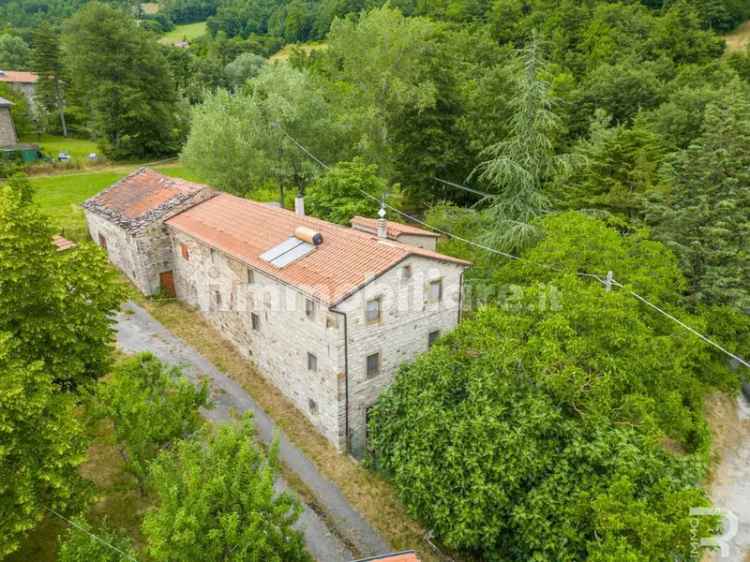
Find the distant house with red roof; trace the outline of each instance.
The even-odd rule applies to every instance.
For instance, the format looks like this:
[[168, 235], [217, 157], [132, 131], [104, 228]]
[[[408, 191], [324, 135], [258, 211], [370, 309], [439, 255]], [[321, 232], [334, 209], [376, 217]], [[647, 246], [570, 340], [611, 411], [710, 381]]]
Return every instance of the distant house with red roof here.
[[[339, 449], [361, 455], [366, 449], [368, 412], [382, 391], [390, 385], [401, 363], [410, 362], [458, 323], [462, 304], [463, 272], [470, 263], [403, 240], [404, 234], [434, 243], [434, 235], [424, 230], [379, 219], [374, 233], [363, 228], [348, 228], [294, 212], [215, 191], [205, 186], [167, 177], [143, 168], [84, 203], [90, 233], [107, 251], [111, 260], [147, 295], [163, 290], [202, 312], [231, 343], [289, 398], [317, 429]], [[365, 227], [372, 223], [356, 220]]]
[[38, 75], [32, 72], [23, 71], [3, 70], [0, 69], [0, 83], [6, 83], [18, 91], [23, 93], [27, 99], [31, 107], [35, 107], [35, 99], [34, 101], [36, 83], [38, 79]]

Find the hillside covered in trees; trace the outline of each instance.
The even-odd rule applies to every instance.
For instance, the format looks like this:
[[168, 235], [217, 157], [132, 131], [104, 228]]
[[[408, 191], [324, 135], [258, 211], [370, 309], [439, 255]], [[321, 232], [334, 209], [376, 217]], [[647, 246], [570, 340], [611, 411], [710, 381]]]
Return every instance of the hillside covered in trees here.
[[[375, 216], [383, 200], [391, 220], [416, 221], [443, 234], [439, 250], [474, 262], [466, 274], [463, 322], [400, 373], [371, 411], [369, 469], [390, 482], [411, 516], [433, 531], [436, 542], [468, 560], [527, 562], [666, 562], [695, 559], [695, 533], [709, 537], [719, 522], [691, 518], [689, 509], [711, 505], [705, 486], [711, 472], [712, 444], [703, 404], [714, 391], [734, 394], [750, 372], [744, 364], [750, 344], [750, 52], [728, 52], [722, 36], [750, 16], [750, 5], [742, 0], [609, 1], [593, 0], [164, 0], [156, 14], [144, 14], [140, 3], [63, 0], [10, 0], [0, 5], [0, 65], [39, 71], [37, 110], [19, 103], [12, 111], [26, 129], [92, 138], [112, 160], [146, 160], [178, 155], [190, 172], [218, 189], [251, 198], [272, 193], [287, 207], [293, 193], [305, 194], [308, 213], [344, 225], [355, 214]], [[0, 557], [15, 550], [49, 503], [73, 517], [85, 505], [84, 483], [77, 476], [87, 442], [76, 408], [98, 423], [112, 423], [134, 479], [161, 502], [143, 522], [147, 553], [156, 560], [193, 560], [204, 546], [221, 556], [223, 541], [196, 524], [191, 539], [169, 543], [181, 502], [196, 504], [210, 526], [226, 512], [221, 466], [240, 461], [254, 466], [254, 474], [232, 473], [244, 485], [258, 487], [264, 501], [241, 494], [227, 518], [275, 514], [279, 521], [240, 538], [249, 553], [261, 557], [284, 546], [287, 560], [308, 560], [293, 524], [299, 511], [295, 500], [270, 495], [276, 458], [247, 443], [251, 422], [213, 432], [200, 428], [195, 413], [207, 396], [182, 384], [179, 374], [146, 357], [112, 364], [109, 318], [122, 298], [100, 255], [90, 248], [57, 266], [47, 242], [48, 228], [31, 203], [32, 193], [17, 177], [0, 190], [0, 232], [11, 244], [0, 248], [0, 299], [0, 360], [7, 369], [0, 395], [8, 404], [7, 428], [17, 428], [0, 472], [7, 476], [37, 454], [23, 494], [10, 488], [0, 524]], [[158, 40], [173, 25], [206, 21], [207, 34], [180, 48]], [[35, 429], [66, 436], [64, 453], [32, 436]], [[73, 559], [92, 544], [72, 532], [63, 550]], [[192, 473], [207, 470], [217, 493], [203, 498]], [[66, 290], [65, 281], [81, 286], [76, 303], [52, 297]], [[134, 541], [112, 529], [111, 540], [133, 553]], [[70, 340], [81, 338], [78, 360], [66, 354]], [[142, 407], [141, 417], [129, 418], [128, 396]], [[55, 332], [55, 318], [70, 318], [70, 331]], [[28, 396], [28, 408], [8, 396]], [[206, 447], [187, 437], [198, 431]], [[91, 291], [94, 280], [107, 290]]]

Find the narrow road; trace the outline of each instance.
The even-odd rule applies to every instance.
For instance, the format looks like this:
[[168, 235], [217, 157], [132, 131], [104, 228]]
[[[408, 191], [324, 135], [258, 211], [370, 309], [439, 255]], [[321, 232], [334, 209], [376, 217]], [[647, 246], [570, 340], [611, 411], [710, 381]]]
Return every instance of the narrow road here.
[[[320, 562], [347, 562], [358, 557], [372, 556], [390, 551], [389, 545], [348, 502], [338, 488], [321, 474], [310, 460], [291, 442], [241, 386], [220, 371], [196, 351], [169, 331], [140, 306], [130, 300], [117, 317], [117, 343], [125, 353], [151, 352], [162, 361], [181, 366], [189, 379], [196, 383], [201, 375], [211, 382], [213, 408], [205, 412], [206, 418], [217, 422], [230, 420], [232, 412], [241, 413], [249, 410], [253, 413], [258, 438], [268, 445], [276, 435], [279, 441], [279, 454], [281, 462], [301, 479], [314, 495], [317, 503], [325, 513], [325, 519], [306, 504], [298, 525], [304, 533], [309, 552]], [[291, 491], [287, 483], [279, 477], [277, 489]]]
[[726, 551], [714, 553], [712, 559], [716, 562], [746, 562], [750, 560], [750, 405], [741, 394], [737, 399], [736, 411], [731, 413], [732, 419], [728, 420], [727, 439], [712, 487], [711, 494], [714, 505], [722, 510], [726, 536], [721, 539]]

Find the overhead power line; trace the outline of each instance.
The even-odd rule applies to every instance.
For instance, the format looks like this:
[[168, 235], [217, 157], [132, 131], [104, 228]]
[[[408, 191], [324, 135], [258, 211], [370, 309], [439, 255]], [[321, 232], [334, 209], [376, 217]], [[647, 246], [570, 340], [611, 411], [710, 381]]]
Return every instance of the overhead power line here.
[[79, 525], [50, 508], [46, 506], [46, 509], [51, 513], [72, 526], [113, 551], [121, 555], [123, 559], [133, 562], [138, 562], [137, 560], [118, 548]]
[[[701, 333], [637, 293], [629, 289], [614, 279], [610, 271], [605, 280], [594, 274], [583, 272], [574, 272], [578, 276], [593, 279], [597, 281], [609, 291], [613, 285], [622, 289], [638, 300], [677, 324], [708, 344], [744, 366], [750, 369], [750, 362], [728, 350], [707, 336]], [[462, 242], [491, 253], [502, 256], [510, 260], [528, 263], [561, 273], [571, 273], [558, 267], [529, 260], [468, 239], [431, 225], [396, 208], [386, 202], [383, 198], [379, 198], [363, 190], [358, 188], [363, 195], [377, 202], [403, 217], [445, 236]], [[318, 158], [288, 133], [279, 125], [280, 130], [302, 151], [309, 157], [325, 169], [329, 170], [330, 166]], [[464, 186], [436, 178], [432, 178], [443, 183], [464, 189], [474, 191]]]

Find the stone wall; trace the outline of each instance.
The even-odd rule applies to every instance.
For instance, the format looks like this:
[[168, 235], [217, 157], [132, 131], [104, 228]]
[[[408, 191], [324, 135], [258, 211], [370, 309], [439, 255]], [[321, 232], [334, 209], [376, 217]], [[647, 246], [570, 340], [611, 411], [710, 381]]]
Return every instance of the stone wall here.
[[[376, 401], [379, 396], [393, 381], [399, 367], [414, 360], [428, 349], [429, 334], [435, 330], [445, 335], [458, 324], [463, 268], [458, 265], [412, 256], [374, 281], [342, 303], [336, 308], [346, 313], [348, 325], [349, 383], [349, 419], [352, 454], [362, 457], [366, 444], [366, 412]], [[366, 318], [366, 302], [376, 298], [381, 300], [382, 322], [369, 324]], [[367, 355], [381, 353], [381, 370], [377, 376], [368, 379], [366, 365]], [[442, 279], [443, 292], [441, 301], [433, 302], [430, 297], [430, 282]], [[405, 275], [405, 268], [409, 268], [409, 276]]]
[[0, 147], [13, 145], [17, 144], [17, 139], [15, 127], [11, 115], [9, 107], [0, 107]]
[[[252, 274], [252, 283], [248, 284], [248, 267], [184, 234], [173, 230], [174, 271], [178, 298], [196, 308], [302, 412], [319, 431], [341, 451], [346, 447], [346, 351], [348, 355], [349, 383], [349, 421], [352, 451], [357, 456], [364, 454], [366, 437], [366, 413], [384, 389], [390, 385], [400, 365], [411, 361], [427, 350], [429, 333], [438, 330], [443, 334], [454, 328], [458, 320], [462, 267], [417, 257], [409, 258], [336, 307], [346, 318], [348, 346], [344, 342], [344, 317], [316, 303], [312, 319], [306, 315], [306, 295], [256, 270]], [[366, 301], [380, 297], [382, 305], [382, 322], [375, 325], [367, 323], [365, 315]], [[367, 355], [381, 352], [382, 366], [380, 374], [368, 379], [366, 369]], [[443, 295], [441, 302], [429, 302], [430, 280], [443, 279]], [[314, 354], [317, 361], [317, 373], [308, 369], [308, 353]], [[405, 265], [411, 268], [411, 278], [403, 279]], [[254, 330], [252, 314], [257, 314], [259, 325]], [[182, 244], [189, 258], [182, 257]]]
[[106, 242], [106, 249], [109, 261], [119, 269], [142, 291], [144, 290], [144, 276], [138, 257], [137, 240], [125, 230], [113, 224], [106, 219], [88, 210], [85, 210], [86, 220], [90, 236], [95, 243], [102, 245], [102, 237]]
[[[270, 380], [339, 451], [345, 448], [344, 432], [342, 423], [344, 402], [344, 371], [337, 345], [343, 348], [343, 326], [336, 322], [335, 316], [317, 304], [310, 319], [306, 314], [306, 295], [256, 270], [252, 274], [252, 283], [248, 283], [248, 267], [219, 251], [210, 248], [191, 237], [173, 230], [173, 244], [175, 280], [178, 298], [198, 309], [242, 355], [255, 364], [264, 377]], [[317, 364], [317, 371], [308, 370], [308, 353], [314, 354]], [[253, 328], [253, 313], [259, 323]], [[189, 258], [183, 258], [183, 244]]]
[[103, 235], [107, 241], [107, 248], [110, 261], [126, 274], [142, 293], [148, 296], [158, 294], [161, 289], [160, 273], [172, 271], [174, 259], [170, 234], [164, 223], [168, 218], [216, 194], [212, 191], [205, 190], [183, 201], [159, 218], [150, 223], [145, 223], [136, 229], [127, 229], [96, 213], [89, 209], [84, 208], [90, 236], [96, 243], [100, 244], [99, 234]]

